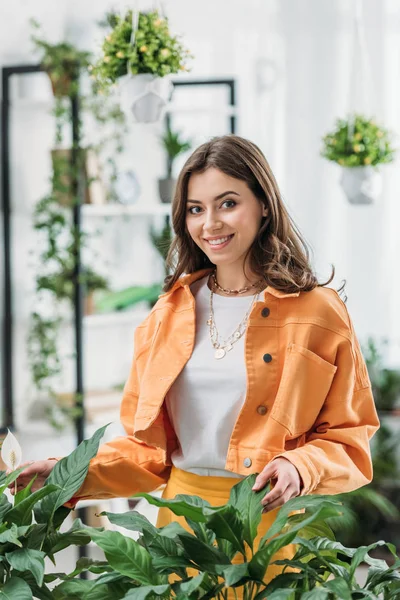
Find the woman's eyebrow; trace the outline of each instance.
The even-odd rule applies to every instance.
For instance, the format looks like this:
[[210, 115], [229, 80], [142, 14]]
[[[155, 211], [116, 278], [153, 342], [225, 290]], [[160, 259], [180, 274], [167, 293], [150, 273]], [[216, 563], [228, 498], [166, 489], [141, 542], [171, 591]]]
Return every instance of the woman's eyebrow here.
[[[235, 195], [240, 196], [240, 194], [232, 190], [228, 190], [218, 195], [214, 198], [214, 201], [218, 201], [219, 200], [225, 196], [230, 194], [234, 194]], [[187, 202], [189, 202], [201, 204], [201, 201], [192, 199], [188, 199]]]

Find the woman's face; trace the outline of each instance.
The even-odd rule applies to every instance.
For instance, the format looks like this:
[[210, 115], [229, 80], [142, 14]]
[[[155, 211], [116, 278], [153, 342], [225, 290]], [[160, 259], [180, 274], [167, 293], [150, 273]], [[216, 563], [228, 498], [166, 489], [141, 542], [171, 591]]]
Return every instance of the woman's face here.
[[241, 269], [248, 250], [251, 246], [261, 225], [262, 217], [267, 215], [267, 210], [259, 199], [253, 194], [244, 181], [229, 176], [215, 168], [208, 168], [205, 172], [191, 174], [188, 185], [188, 197], [186, 209], [186, 222], [188, 231], [192, 239], [207, 256], [213, 264], [218, 266], [235, 264]]

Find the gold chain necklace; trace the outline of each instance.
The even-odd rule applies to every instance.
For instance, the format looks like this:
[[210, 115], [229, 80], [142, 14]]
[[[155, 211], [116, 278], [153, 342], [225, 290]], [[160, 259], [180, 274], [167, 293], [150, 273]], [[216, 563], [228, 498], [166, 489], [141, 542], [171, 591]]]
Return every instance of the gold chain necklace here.
[[213, 302], [213, 291], [211, 288], [210, 293], [210, 313], [207, 322], [209, 329], [210, 339], [215, 351], [214, 355], [215, 359], [221, 359], [232, 349], [234, 344], [242, 337], [246, 329], [249, 316], [254, 305], [257, 301], [260, 294], [260, 291], [254, 296], [250, 305], [244, 317], [234, 331], [225, 341], [221, 342], [219, 340], [219, 334], [215, 322]]
[[212, 274], [213, 282], [216, 288], [221, 291], [227, 294], [232, 295], [242, 294], [248, 291], [252, 288], [259, 286], [262, 282], [264, 280], [260, 279], [256, 282], [238, 290], [225, 289], [219, 285], [216, 276], [216, 271], [214, 270]]

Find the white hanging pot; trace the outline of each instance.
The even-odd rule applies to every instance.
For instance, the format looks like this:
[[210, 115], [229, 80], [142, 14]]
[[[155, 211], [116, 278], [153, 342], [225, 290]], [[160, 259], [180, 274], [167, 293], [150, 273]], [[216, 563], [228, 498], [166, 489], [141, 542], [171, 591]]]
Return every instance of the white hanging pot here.
[[370, 204], [379, 198], [382, 190], [382, 176], [376, 167], [368, 166], [359, 166], [357, 167], [342, 167], [341, 185], [348, 199], [351, 204]]
[[159, 77], [148, 73], [133, 75], [129, 74], [118, 79], [120, 94], [120, 101], [122, 110], [128, 115], [133, 116], [135, 121], [143, 123], [153, 123], [161, 120], [168, 102], [170, 99], [173, 87], [171, 82], [168, 77]]

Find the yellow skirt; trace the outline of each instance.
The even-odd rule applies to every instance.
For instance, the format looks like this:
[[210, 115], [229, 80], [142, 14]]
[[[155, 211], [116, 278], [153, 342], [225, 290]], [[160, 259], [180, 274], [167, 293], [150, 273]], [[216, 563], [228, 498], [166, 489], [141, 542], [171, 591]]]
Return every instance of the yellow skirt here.
[[[231, 488], [241, 480], [237, 478], [226, 477], [200, 476], [172, 467], [170, 477], [162, 495], [166, 499], [172, 499], [178, 494], [196, 495], [207, 501], [213, 506], [220, 506], [226, 504], [229, 499]], [[186, 530], [191, 531], [184, 517], [177, 516], [167, 508], [159, 508], [157, 527], [162, 527], [174, 521], [178, 522]], [[279, 509], [276, 509], [267, 513], [263, 514], [254, 546], [256, 551], [261, 539], [273, 523]], [[295, 553], [295, 545], [291, 544], [278, 551], [271, 560], [291, 559]], [[264, 581], [268, 582], [282, 572], [283, 567], [272, 564], [268, 567]], [[235, 595], [231, 588], [228, 592], [229, 600], [242, 599], [242, 588], [237, 588]], [[243, 562], [242, 556], [237, 553], [232, 562], [236, 564]], [[250, 551], [248, 556], [250, 560]]]

